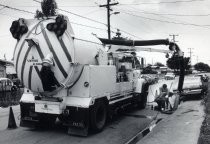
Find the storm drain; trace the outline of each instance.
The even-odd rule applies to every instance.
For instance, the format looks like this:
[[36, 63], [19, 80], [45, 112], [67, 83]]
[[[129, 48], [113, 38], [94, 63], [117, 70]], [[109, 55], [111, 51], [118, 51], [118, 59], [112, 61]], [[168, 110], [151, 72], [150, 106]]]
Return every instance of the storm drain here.
[[148, 127], [146, 128], [142, 131], [141, 131], [138, 133], [132, 138], [127, 142], [124, 144], [135, 144], [139, 141], [145, 136], [152, 131], [152, 129], [163, 119], [161, 118], [159, 119], [158, 119]]

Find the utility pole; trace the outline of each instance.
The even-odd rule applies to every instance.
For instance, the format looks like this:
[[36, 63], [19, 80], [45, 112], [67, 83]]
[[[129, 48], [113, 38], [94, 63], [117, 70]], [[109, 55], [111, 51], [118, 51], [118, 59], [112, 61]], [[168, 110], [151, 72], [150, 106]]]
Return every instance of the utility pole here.
[[189, 51], [188, 53], [190, 54], [190, 62], [192, 66], [192, 55], [193, 51], [191, 51], [195, 48], [189, 48], [188, 47]]
[[179, 41], [176, 41], [176, 36], [180, 36], [177, 34], [178, 35], [172, 34], [168, 35], [172, 37], [172, 40], [174, 43], [177, 42]]
[[109, 2], [112, 0], [107, 0], [107, 4], [105, 5], [101, 5], [98, 7], [106, 7], [107, 9], [107, 19], [108, 33], [108, 39], [111, 39], [110, 24], [110, 14], [111, 16], [110, 11], [112, 11], [112, 9], [110, 9], [110, 7], [115, 5], [120, 4], [118, 2], [112, 3]]
[[196, 58], [198, 64], [199, 59], [198, 54], [196, 57]]

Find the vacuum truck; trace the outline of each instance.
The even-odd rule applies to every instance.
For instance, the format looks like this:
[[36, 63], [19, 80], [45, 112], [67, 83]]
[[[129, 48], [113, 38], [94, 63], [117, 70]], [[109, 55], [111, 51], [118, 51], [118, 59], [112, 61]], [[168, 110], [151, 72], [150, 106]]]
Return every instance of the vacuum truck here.
[[148, 85], [146, 84], [145, 80], [140, 78], [139, 62], [136, 57], [134, 52], [126, 52], [121, 49], [126, 49], [131, 50], [136, 46], [159, 45], [169, 45], [170, 49], [178, 54], [179, 50], [176, 44], [165, 40], [136, 41], [126, 40], [111, 40], [99, 38], [93, 35], [80, 34], [78, 37], [74, 32], [68, 18], [62, 15], [52, 16], [52, 17], [37, 19], [25, 19], [21, 18], [12, 23], [10, 30], [13, 36], [17, 41], [14, 52], [14, 64], [19, 79], [24, 83], [25, 89], [20, 101], [21, 118], [20, 119], [20, 126], [25, 126], [27, 127], [41, 125], [48, 125], [54, 123], [57, 118], [66, 126], [69, 127], [68, 134], [87, 136], [89, 129], [99, 132], [103, 130], [108, 116], [112, 115], [116, 110], [129, 104], [135, 104], [142, 108], [146, 107]]

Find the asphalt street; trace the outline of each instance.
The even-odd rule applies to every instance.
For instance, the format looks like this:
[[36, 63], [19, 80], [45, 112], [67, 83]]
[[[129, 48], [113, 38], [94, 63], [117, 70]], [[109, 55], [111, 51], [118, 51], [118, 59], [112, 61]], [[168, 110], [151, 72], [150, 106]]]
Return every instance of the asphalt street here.
[[[123, 144], [127, 142], [131, 139], [137, 134], [149, 126], [153, 122], [158, 119], [162, 118], [163, 120], [157, 124], [157, 125], [151, 132], [138, 142], [138, 144], [179, 144], [196, 144], [199, 136], [199, 132], [201, 124], [203, 120], [204, 114], [203, 109], [203, 105], [201, 105], [201, 100], [190, 100], [183, 103], [179, 106], [178, 110], [171, 115], [161, 114], [160, 112], [152, 110], [149, 104], [146, 109], [142, 110], [134, 109], [128, 111], [124, 111], [123, 113], [118, 115], [112, 120], [107, 123], [105, 129], [101, 133], [95, 134], [90, 134], [86, 137], [71, 136], [67, 134], [67, 128], [61, 125], [58, 121], [55, 125], [50, 128], [46, 129], [35, 129], [19, 127], [19, 122], [20, 110], [19, 105], [15, 106], [12, 106], [18, 128], [11, 130], [7, 129], [9, 113], [9, 108], [0, 108], [0, 144], [55, 144], [60, 143], [65, 144], [69, 143], [76, 144], [91, 144], [95, 143], [100, 144]], [[154, 96], [152, 93], [149, 97]]]
[[[0, 108], [0, 143], [9, 144], [55, 144], [59, 143], [66, 144], [71, 142], [73, 144], [91, 144], [95, 143], [100, 144], [122, 144], [126, 142], [134, 136], [135, 134], [144, 129], [152, 122], [154, 117], [156, 117], [158, 112], [151, 110], [149, 106], [147, 109], [141, 110], [136, 110], [138, 109], [127, 111], [120, 115], [116, 118], [106, 124], [105, 130], [100, 133], [96, 134], [91, 134], [87, 137], [83, 137], [73, 136], [67, 135], [67, 129], [59, 123], [55, 124], [52, 128], [39, 130], [38, 129], [34, 129], [18, 127], [17, 129], [11, 130], [7, 129], [8, 122], [9, 108]], [[18, 118], [20, 113], [19, 106], [13, 106], [13, 109], [15, 116], [17, 124], [19, 124]], [[164, 117], [164, 115], [158, 114], [158, 117]]]

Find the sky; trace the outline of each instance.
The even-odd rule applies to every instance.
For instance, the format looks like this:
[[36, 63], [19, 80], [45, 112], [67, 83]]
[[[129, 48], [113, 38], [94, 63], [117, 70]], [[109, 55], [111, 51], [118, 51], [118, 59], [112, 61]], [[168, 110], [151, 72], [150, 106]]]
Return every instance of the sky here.
[[[171, 35], [177, 35], [176, 38], [177, 43], [184, 52], [186, 57], [190, 56], [189, 52], [191, 47], [192, 64], [199, 62], [203, 62], [210, 65], [210, 54], [209, 50], [210, 40], [210, 0], [111, 0], [111, 3], [119, 2], [117, 6], [112, 6], [112, 13], [117, 12], [121, 12], [117, 15], [113, 14], [111, 16], [111, 35], [114, 36], [117, 28], [121, 30], [122, 36], [137, 40], [164, 39], [172, 39]], [[107, 28], [105, 24], [107, 23], [106, 9], [98, 6], [101, 5], [106, 4], [107, 0], [56, 0], [57, 4], [60, 9], [75, 13], [79, 15], [93, 19], [102, 23], [97, 23], [59, 10], [58, 13], [67, 15], [72, 23], [75, 34], [80, 31], [85, 31], [88, 33], [93, 33], [100, 37], [107, 38]], [[9, 29], [11, 25], [12, 21], [22, 18], [34, 18], [33, 14], [10, 9], [0, 6], [0, 59], [4, 59], [4, 55], [6, 55], [7, 60], [11, 60], [16, 42], [16, 40], [12, 38]], [[38, 8], [40, 11], [40, 4], [32, 0], [0, 0], [0, 4], [6, 5], [15, 8], [31, 12], [35, 12]], [[146, 62], [152, 64], [159, 62], [165, 64], [166, 62], [165, 54], [152, 52], [139, 52], [138, 55], [146, 58]], [[154, 48], [167, 50], [169, 48], [165, 46], [155, 46]], [[87, 26], [81, 26], [81, 24], [85, 25]]]

